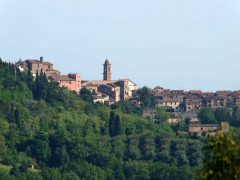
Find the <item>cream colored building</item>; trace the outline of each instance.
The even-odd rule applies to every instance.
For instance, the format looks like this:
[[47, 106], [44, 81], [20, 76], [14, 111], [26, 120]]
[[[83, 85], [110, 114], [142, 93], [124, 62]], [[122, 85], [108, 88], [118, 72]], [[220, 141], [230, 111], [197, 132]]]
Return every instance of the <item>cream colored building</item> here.
[[158, 105], [158, 107], [165, 107], [169, 108], [176, 109], [180, 106], [180, 102], [178, 98], [165, 98], [161, 99]]
[[95, 103], [99, 103], [106, 104], [104, 103], [109, 102], [109, 96], [104, 94], [99, 94], [97, 95], [93, 95], [93, 102]]

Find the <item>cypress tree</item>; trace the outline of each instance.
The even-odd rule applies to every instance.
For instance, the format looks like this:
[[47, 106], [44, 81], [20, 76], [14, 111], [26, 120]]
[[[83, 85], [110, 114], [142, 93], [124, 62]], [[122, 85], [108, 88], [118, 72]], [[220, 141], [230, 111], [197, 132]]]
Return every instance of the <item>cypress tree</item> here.
[[48, 83], [46, 77], [41, 69], [41, 72], [38, 78], [38, 81], [36, 78], [36, 81], [37, 85], [36, 83], [37, 92], [38, 96], [37, 97], [38, 100], [42, 99], [46, 99], [47, 95], [47, 89]]
[[113, 137], [115, 133], [114, 134], [115, 128], [115, 120], [116, 116], [114, 111], [111, 111], [110, 115], [109, 124], [109, 134], [112, 138]]
[[39, 99], [39, 75], [37, 71], [36, 76], [35, 82], [34, 93], [34, 97], [35, 99]]
[[114, 135], [117, 136], [121, 134], [121, 122], [120, 117], [118, 114], [115, 118], [114, 125], [114, 130], [115, 128], [114, 132], [115, 130]]
[[15, 122], [19, 127], [20, 125], [20, 113], [18, 109], [15, 109]]

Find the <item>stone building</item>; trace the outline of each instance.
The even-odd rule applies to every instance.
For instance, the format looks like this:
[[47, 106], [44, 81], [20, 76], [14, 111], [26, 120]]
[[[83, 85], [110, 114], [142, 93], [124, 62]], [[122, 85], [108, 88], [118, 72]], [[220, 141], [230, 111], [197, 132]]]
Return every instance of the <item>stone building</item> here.
[[53, 64], [47, 61], [44, 61], [43, 57], [40, 57], [40, 59], [28, 59], [24, 61], [21, 60], [16, 63], [16, 66], [22, 71], [30, 71], [35, 78], [37, 73], [41, 74], [40, 73], [42, 72], [45, 73], [48, 79], [51, 79], [57, 82], [59, 82], [60, 86], [61, 87], [65, 87], [70, 90], [76, 91], [78, 93], [80, 92], [81, 86], [81, 81], [80, 76], [79, 74], [75, 74], [61, 75], [60, 71], [57, 70], [53, 68]]
[[52, 78], [52, 79], [56, 80], [61, 77], [61, 72], [53, 68], [53, 64], [47, 61], [44, 61], [43, 57], [41, 56], [39, 60], [37, 59], [27, 59], [24, 61], [21, 60], [16, 63], [16, 64], [22, 72], [23, 71], [30, 71], [34, 77], [35, 77], [37, 73], [40, 74], [41, 72], [45, 73], [48, 78]]
[[160, 107], [164, 107], [171, 108], [175, 110], [178, 109], [179, 105], [180, 107], [180, 103], [178, 98], [172, 98], [164, 97], [164, 98], [159, 100], [159, 102], [158, 106]]
[[120, 94], [121, 100], [125, 100], [130, 99], [133, 95], [135, 90], [136, 92], [137, 88], [137, 85], [135, 83], [128, 79], [121, 79], [123, 80], [119, 80], [114, 83], [119, 86], [121, 90], [120, 89], [121, 93]]
[[58, 82], [60, 83], [60, 87], [64, 87], [68, 89], [76, 92], [79, 93], [81, 89], [81, 82], [80, 75], [78, 74], [67, 74], [69, 75], [64, 75], [59, 78]]
[[164, 92], [164, 88], [160, 87], [161, 86], [156, 86], [154, 89], [154, 95], [157, 96], [161, 96]]
[[99, 94], [98, 93], [98, 85], [90, 83], [86, 84], [83, 86], [85, 87], [93, 93]]
[[204, 93], [200, 90], [191, 90], [190, 89], [189, 94], [195, 95], [199, 95], [200, 96]]
[[214, 135], [218, 132], [222, 132], [225, 133], [229, 132], [229, 123], [227, 122], [223, 122], [219, 124], [190, 124], [188, 127], [188, 133], [192, 135], [204, 135], [202, 134], [210, 135]]
[[113, 84], [104, 84], [100, 85], [98, 90], [100, 90], [98, 91], [109, 96], [109, 100], [111, 101], [118, 102], [120, 101], [120, 87], [117, 86]]
[[185, 111], [197, 110], [201, 109], [202, 105], [202, 98], [198, 96], [189, 96], [185, 98], [184, 99], [184, 105]]
[[93, 102], [96, 103], [100, 103], [104, 104], [110, 101], [109, 96], [104, 94], [96, 94], [98, 95], [93, 95]]
[[93, 92], [93, 90], [97, 93], [101, 94], [102, 93], [108, 95], [110, 100], [109, 99], [110, 104], [117, 102], [121, 100], [126, 100], [132, 98], [134, 94], [137, 89], [137, 85], [135, 83], [128, 79], [112, 80], [111, 77], [111, 65], [108, 59], [106, 59], [103, 65], [103, 80], [83, 81], [84, 86]]

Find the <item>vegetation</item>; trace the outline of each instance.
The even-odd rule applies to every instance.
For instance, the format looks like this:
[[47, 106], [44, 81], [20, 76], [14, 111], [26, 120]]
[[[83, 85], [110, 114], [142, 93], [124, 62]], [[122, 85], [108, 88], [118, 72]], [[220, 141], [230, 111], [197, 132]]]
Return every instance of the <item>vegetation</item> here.
[[240, 126], [240, 109], [238, 108], [234, 108], [232, 113], [230, 113], [228, 109], [224, 108], [218, 108], [215, 110], [208, 108], [204, 108], [199, 112], [198, 117], [201, 121], [201, 123], [206, 124], [214, 124], [224, 122], [229, 122], [232, 127], [239, 128]]
[[59, 87], [57, 82], [47, 80], [45, 74], [41, 72], [34, 78], [30, 72], [26, 73], [19, 72], [12, 64], [6, 63], [0, 60], [0, 179], [77, 179], [171, 179], [195, 179], [195, 170], [202, 165], [203, 155], [201, 150], [203, 143], [201, 139], [194, 139], [178, 137], [168, 124], [164, 122], [165, 118], [161, 114], [161, 110], [157, 115], [159, 122], [155, 123], [141, 117], [143, 108], [150, 108], [155, 105], [155, 101], [147, 87], [140, 90], [139, 95], [144, 107], [138, 107], [128, 102], [121, 102], [111, 107], [106, 107], [101, 104], [93, 104], [92, 93], [85, 88], [78, 94]]
[[165, 122], [171, 117], [169, 115], [164, 108], [157, 108], [156, 111], [155, 118], [157, 123]]
[[212, 179], [214, 180], [223, 179], [227, 180], [240, 179], [240, 144], [239, 139], [237, 139], [236, 135], [230, 134], [218, 134], [218, 136], [208, 138], [208, 142], [206, 146], [204, 147], [205, 155], [205, 162], [200, 174], [203, 179]]
[[208, 108], [205, 108], [201, 110], [198, 115], [199, 118], [203, 124], [216, 124], [217, 122], [216, 118], [215, 117], [214, 111], [212, 109]]

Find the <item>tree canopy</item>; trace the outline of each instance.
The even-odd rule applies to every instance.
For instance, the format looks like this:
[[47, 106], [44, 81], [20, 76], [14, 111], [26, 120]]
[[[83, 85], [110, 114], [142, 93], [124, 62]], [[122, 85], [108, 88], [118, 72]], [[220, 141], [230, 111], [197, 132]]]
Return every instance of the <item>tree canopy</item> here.
[[[203, 143], [201, 139], [179, 138], [167, 123], [161, 123], [157, 124], [142, 117], [141, 114], [142, 109], [136, 105], [134, 108], [130, 102], [125, 102], [112, 108], [93, 103], [92, 98], [92, 93], [84, 87], [79, 94], [60, 87], [56, 82], [46, 79], [46, 75], [42, 72], [35, 77], [32, 76], [30, 72], [20, 72], [13, 64], [0, 61], [0, 179], [102, 179], [194, 179], [194, 169], [201, 166], [202, 156], [201, 148]], [[149, 89], [143, 88], [140, 92], [140, 98], [142, 102], [142, 106], [150, 108], [155, 106], [155, 101], [152, 94]], [[129, 111], [127, 107], [132, 107]]]

